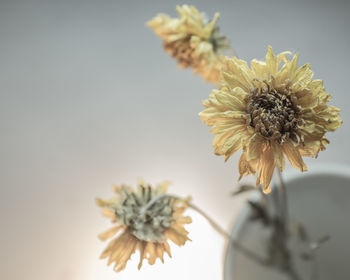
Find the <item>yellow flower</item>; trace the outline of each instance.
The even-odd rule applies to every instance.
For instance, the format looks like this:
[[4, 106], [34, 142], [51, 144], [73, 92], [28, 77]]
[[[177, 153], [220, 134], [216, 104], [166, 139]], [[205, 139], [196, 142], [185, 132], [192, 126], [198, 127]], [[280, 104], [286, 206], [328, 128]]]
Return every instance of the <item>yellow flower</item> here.
[[270, 192], [270, 182], [276, 165], [282, 172], [285, 165], [284, 156], [286, 156], [292, 165], [301, 171], [306, 171], [307, 168], [303, 161], [302, 156], [317, 157], [318, 153], [323, 150], [329, 142], [325, 137], [325, 132], [337, 130], [342, 123], [338, 108], [326, 105], [331, 99], [331, 95], [325, 91], [322, 80], [313, 80], [313, 74], [308, 63], [298, 68], [298, 53], [290, 60], [286, 59], [289, 52], [281, 53], [275, 56], [270, 46], [267, 52], [266, 61], [252, 60], [250, 69], [246, 62], [235, 57], [231, 59], [227, 58], [226, 66], [222, 73], [220, 88], [211, 92], [208, 100], [204, 100], [203, 105], [207, 108], [200, 113], [202, 121], [212, 127], [211, 132], [216, 135], [213, 142], [213, 146], [217, 155], [224, 155], [226, 160], [237, 151], [243, 149], [239, 162], [240, 177], [258, 172], [257, 185], [262, 184], [265, 193]]
[[160, 14], [147, 23], [155, 32], [159, 36], [163, 39], [163, 46], [166, 51], [177, 60], [180, 68], [184, 68], [191, 67], [195, 73], [199, 74], [207, 81], [214, 83], [218, 83], [220, 78], [220, 70], [224, 61], [224, 57], [219, 53], [226, 49], [231, 49], [227, 38], [220, 34], [219, 28], [215, 25], [219, 17], [219, 13], [215, 14], [213, 19], [208, 22], [200, 12], [193, 6], [184, 5], [182, 6], [176, 6], [179, 18], [170, 18], [168, 15]]
[[166, 195], [166, 190], [169, 183], [165, 182], [153, 188], [140, 180], [137, 191], [125, 185], [113, 187], [118, 196], [110, 200], [97, 199], [97, 204], [103, 208], [103, 214], [112, 220], [117, 225], [99, 235], [99, 238], [104, 241], [116, 235], [118, 236], [112, 240], [102, 254], [100, 258], [109, 258], [108, 265], [114, 263], [114, 270], [119, 271], [123, 270], [131, 256], [138, 249], [140, 253], [140, 261], [137, 269], [141, 269], [143, 259], [147, 259], [150, 265], [154, 264], [158, 257], [163, 263], [163, 256], [165, 251], [171, 257], [170, 247], [167, 240], [170, 240], [181, 247], [189, 239], [187, 236], [188, 232], [184, 229], [184, 224], [191, 223], [191, 218], [182, 215], [187, 206], [186, 201], [175, 199]]

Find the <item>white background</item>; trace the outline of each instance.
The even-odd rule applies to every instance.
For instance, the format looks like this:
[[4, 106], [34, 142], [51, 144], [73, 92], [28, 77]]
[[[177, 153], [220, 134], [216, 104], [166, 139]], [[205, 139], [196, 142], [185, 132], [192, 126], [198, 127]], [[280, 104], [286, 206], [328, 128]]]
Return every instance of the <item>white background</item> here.
[[[97, 258], [105, 245], [97, 239], [97, 234], [108, 228], [109, 224], [101, 215], [94, 202], [96, 196], [106, 198], [111, 196], [111, 184], [127, 183], [135, 185], [140, 176], [148, 182], [156, 183], [165, 179], [174, 182], [169, 191], [179, 195], [191, 195], [195, 203], [203, 208], [228, 231], [242, 204], [242, 200], [234, 200], [228, 195], [237, 185], [237, 155], [226, 164], [222, 157], [213, 156], [210, 131], [199, 119], [198, 112], [203, 110], [199, 100], [207, 98], [212, 87], [190, 72], [178, 70], [174, 61], [163, 52], [160, 40], [144, 23], [161, 11], [175, 16], [174, 6], [183, 1], [94, 1], [64, 0], [60, 1], [2, 0], [0, 4], [0, 203], [0, 278], [5, 280], [142, 279], [220, 279], [224, 242], [201, 217], [193, 213], [194, 223], [188, 227], [193, 242], [182, 248], [173, 248], [173, 260], [167, 259], [165, 265], [144, 266], [144, 272], [138, 273], [132, 261], [126, 271], [117, 275]], [[310, 62], [317, 78], [324, 79], [326, 88], [334, 97], [332, 104], [342, 108], [343, 126], [335, 133], [328, 134], [332, 144], [315, 159], [306, 160], [310, 170], [315, 162], [350, 164], [348, 142], [350, 134], [349, 89], [350, 42], [349, 37], [349, 2], [344, 0], [326, 1], [246, 0], [242, 1], [192, 1], [198, 8], [211, 16], [217, 11], [221, 13], [220, 25], [223, 33], [227, 35], [240, 58], [248, 60], [254, 58], [263, 59], [268, 45], [271, 44], [276, 52], [288, 50], [300, 52], [300, 63]]]

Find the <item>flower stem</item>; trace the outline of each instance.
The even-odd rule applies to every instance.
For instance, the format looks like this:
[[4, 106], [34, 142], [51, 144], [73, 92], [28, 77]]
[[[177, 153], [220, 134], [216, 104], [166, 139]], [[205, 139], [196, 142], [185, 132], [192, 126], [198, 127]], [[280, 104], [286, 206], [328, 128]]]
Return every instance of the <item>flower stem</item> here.
[[277, 168], [276, 167], [277, 172], [278, 182], [277, 187], [279, 199], [278, 203], [278, 207], [280, 211], [281, 222], [283, 223], [284, 227], [285, 234], [287, 234], [288, 230], [289, 221], [288, 204], [286, 189], [285, 183], [284, 183], [282, 175], [279, 169]]
[[[231, 241], [232, 246], [237, 250], [239, 251], [247, 257], [256, 262], [262, 265], [266, 265], [268, 264], [266, 260], [248, 249], [243, 246], [238, 242], [236, 240], [232, 239], [230, 235], [221, 227], [209, 216], [201, 209], [195, 205], [189, 202], [187, 202], [187, 203], [189, 207], [197, 212], [204, 217], [215, 230], [224, 238]], [[182, 199], [173, 195], [172, 195], [167, 196], [176, 199]]]
[[[223, 237], [228, 240], [230, 240], [233, 247], [242, 253], [247, 257], [263, 265], [267, 265], [267, 261], [263, 258], [257, 255], [253, 252], [243, 246], [238, 242], [237, 241], [232, 239], [228, 233], [221, 227], [209, 216], [201, 209], [195, 205], [189, 202], [185, 202], [188, 206], [189, 207], [197, 212], [204, 217], [215, 230]], [[174, 195], [160, 194], [152, 199], [141, 209], [141, 213], [143, 213], [149, 209], [157, 200], [165, 198], [171, 198], [177, 200], [183, 200], [183, 199], [179, 197]]]

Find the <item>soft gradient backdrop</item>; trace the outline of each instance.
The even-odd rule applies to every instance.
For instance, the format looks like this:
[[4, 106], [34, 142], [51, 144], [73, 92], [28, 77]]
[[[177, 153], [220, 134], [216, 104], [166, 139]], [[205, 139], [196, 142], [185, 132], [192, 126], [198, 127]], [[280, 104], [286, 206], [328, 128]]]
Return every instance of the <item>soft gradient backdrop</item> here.
[[[175, 16], [174, 5], [186, 3], [181, 1], [62, 0], [58, 1], [12, 0], [0, 0], [0, 7], [0, 207], [0, 278], [4, 280], [61, 280], [134, 279], [220, 279], [224, 242], [199, 215], [193, 214], [194, 222], [189, 228], [193, 242], [180, 249], [174, 248], [172, 260], [166, 258], [166, 265], [146, 266], [144, 272], [138, 272], [132, 262], [126, 271], [116, 275], [98, 257], [105, 244], [96, 239], [98, 234], [110, 225], [95, 205], [94, 198], [111, 196], [111, 184], [119, 183], [135, 184], [139, 177], [155, 183], [165, 179], [173, 182], [171, 192], [181, 195], [192, 195], [195, 203], [204, 208], [228, 231], [243, 202], [229, 197], [229, 193], [237, 186], [237, 155], [225, 164], [223, 158], [213, 155], [209, 130], [199, 119], [198, 112], [202, 110], [200, 100], [207, 97], [213, 87], [188, 71], [180, 71], [173, 60], [163, 52], [160, 40], [144, 23], [161, 11]], [[276, 52], [287, 50], [300, 52], [300, 63], [310, 62], [317, 78], [324, 79], [326, 88], [334, 97], [332, 104], [342, 108], [343, 126], [335, 133], [328, 134], [332, 144], [315, 159], [306, 160], [311, 170], [314, 163], [331, 163], [350, 164], [348, 140], [350, 136], [349, 53], [350, 2], [346, 0], [318, 1], [256, 0], [226, 1], [190, 1], [211, 17], [217, 11], [221, 13], [219, 24], [223, 33], [227, 35], [241, 59], [263, 58], [270, 43]]]

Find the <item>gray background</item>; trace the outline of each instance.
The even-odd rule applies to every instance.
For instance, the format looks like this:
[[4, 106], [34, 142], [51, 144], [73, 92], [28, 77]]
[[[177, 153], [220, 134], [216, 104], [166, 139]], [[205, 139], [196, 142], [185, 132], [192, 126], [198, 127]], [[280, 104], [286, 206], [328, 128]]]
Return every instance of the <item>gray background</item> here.
[[[139, 177], [155, 183], [165, 179], [173, 181], [172, 192], [181, 195], [190, 195], [220, 223], [228, 229], [243, 202], [230, 199], [229, 194], [237, 184], [237, 155], [225, 164], [223, 158], [214, 156], [211, 145], [212, 137], [208, 128], [199, 120], [198, 113], [202, 108], [200, 100], [208, 97], [212, 87], [190, 72], [178, 70], [174, 61], [163, 52], [160, 40], [144, 23], [161, 11], [175, 16], [174, 6], [182, 1], [31, 1], [1, 0], [0, 5], [0, 223], [0, 278], [6, 280], [33, 279], [130, 279], [130, 274], [115, 275], [105, 271], [105, 263], [97, 260], [99, 253], [104, 246], [95, 236], [109, 225], [101, 216], [93, 201], [96, 196], [107, 197], [111, 195], [111, 185], [115, 183], [135, 184]], [[311, 170], [315, 164], [324, 163], [350, 164], [348, 141], [350, 135], [349, 88], [350, 42], [349, 38], [350, 2], [343, 0], [326, 1], [246, 0], [242, 1], [192, 1], [200, 11], [205, 11], [210, 17], [217, 11], [221, 13], [219, 24], [223, 33], [227, 35], [240, 58], [248, 60], [255, 58], [263, 59], [268, 45], [271, 44], [276, 52], [287, 50], [300, 52], [300, 64], [310, 62], [316, 78], [324, 79], [326, 88], [334, 97], [332, 104], [341, 108], [344, 124], [337, 132], [328, 134], [332, 144], [315, 159], [305, 160]], [[132, 279], [162, 278], [169, 270], [168, 279], [188, 278], [199, 269], [206, 279], [220, 276], [220, 262], [216, 260], [221, 254], [222, 245], [216, 238], [203, 221], [192, 229], [192, 244], [176, 252], [186, 252], [185, 260], [195, 260], [186, 266], [173, 266], [170, 260], [163, 266], [148, 270], [147, 274], [135, 274]], [[204, 260], [203, 251], [208, 253]]]

